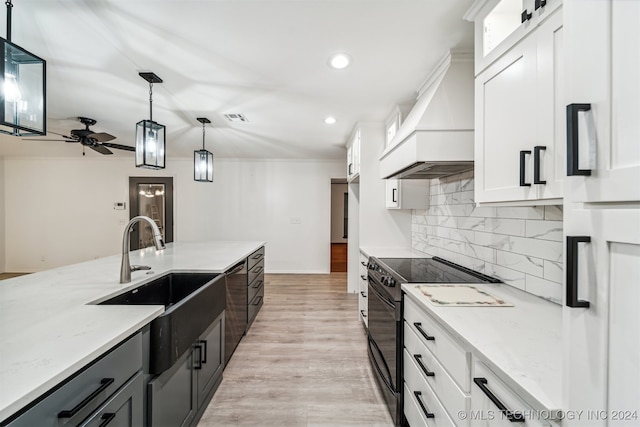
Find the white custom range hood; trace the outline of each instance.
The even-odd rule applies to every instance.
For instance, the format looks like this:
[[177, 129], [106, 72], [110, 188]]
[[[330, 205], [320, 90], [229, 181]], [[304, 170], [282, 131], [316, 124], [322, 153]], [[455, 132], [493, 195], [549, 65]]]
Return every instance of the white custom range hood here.
[[455, 53], [449, 52], [442, 60], [418, 91], [418, 100], [401, 125], [393, 139], [380, 158], [380, 178], [429, 179], [447, 176], [473, 169], [474, 149], [474, 112], [474, 72], [473, 55], [469, 53]]

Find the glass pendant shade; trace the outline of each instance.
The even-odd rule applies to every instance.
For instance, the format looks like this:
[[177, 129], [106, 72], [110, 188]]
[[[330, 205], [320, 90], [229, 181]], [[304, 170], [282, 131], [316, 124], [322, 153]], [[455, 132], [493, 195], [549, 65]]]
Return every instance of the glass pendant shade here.
[[136, 167], [152, 169], [161, 169], [165, 168], [166, 147], [165, 130], [165, 126], [150, 120], [144, 120], [137, 123], [136, 128]]
[[194, 180], [201, 182], [213, 182], [213, 154], [205, 149], [200, 150], [194, 150]]
[[5, 39], [0, 37], [2, 44], [0, 51], [0, 103], [0, 132], [17, 136], [46, 135], [46, 61], [34, 55]]

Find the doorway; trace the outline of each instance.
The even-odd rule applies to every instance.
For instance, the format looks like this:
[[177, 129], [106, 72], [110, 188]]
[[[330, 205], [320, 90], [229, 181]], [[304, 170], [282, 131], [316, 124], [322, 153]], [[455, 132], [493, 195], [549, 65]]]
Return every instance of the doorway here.
[[[129, 196], [130, 218], [140, 215], [149, 217], [157, 224], [165, 243], [173, 242], [173, 177], [129, 177]], [[152, 229], [147, 223], [139, 222], [132, 228], [130, 245], [133, 250], [154, 246]]]
[[347, 272], [347, 249], [348, 227], [348, 186], [346, 180], [342, 179], [331, 179], [331, 186], [331, 263], [330, 272]]

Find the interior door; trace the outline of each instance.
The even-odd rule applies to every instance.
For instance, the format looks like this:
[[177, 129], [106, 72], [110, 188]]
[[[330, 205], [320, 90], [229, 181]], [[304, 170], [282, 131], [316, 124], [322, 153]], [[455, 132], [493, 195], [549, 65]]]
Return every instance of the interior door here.
[[[140, 215], [149, 217], [157, 224], [165, 243], [173, 242], [173, 177], [129, 177], [129, 196], [130, 218]], [[153, 234], [151, 228], [148, 224], [140, 222], [134, 226], [131, 235], [131, 250], [153, 246]]]

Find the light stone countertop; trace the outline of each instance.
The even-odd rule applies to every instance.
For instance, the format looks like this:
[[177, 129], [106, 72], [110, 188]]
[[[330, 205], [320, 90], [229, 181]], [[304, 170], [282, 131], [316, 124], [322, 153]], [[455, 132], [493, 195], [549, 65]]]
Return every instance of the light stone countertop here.
[[164, 311], [164, 306], [130, 306], [108, 305], [100, 306], [92, 304], [140, 285], [170, 271], [224, 272], [266, 243], [257, 241], [170, 242], [166, 249], [158, 252], [151, 248], [130, 252], [131, 264], [151, 265], [153, 274], [142, 271], [132, 272], [132, 282], [119, 285], [121, 255], [117, 255], [0, 281], [0, 421], [4, 420], [140, 329]]
[[433, 256], [409, 247], [396, 247], [362, 246], [359, 248], [361, 253], [368, 257], [373, 256], [377, 258], [430, 258]]
[[558, 305], [504, 284], [472, 284], [475, 286], [514, 305], [513, 307], [439, 307], [432, 304], [417, 288], [418, 284], [402, 284], [402, 289], [408, 297], [415, 301], [429, 313], [451, 334], [461, 340], [467, 350], [472, 352], [515, 392], [523, 398], [534, 410], [555, 412], [562, 409], [562, 307]]

